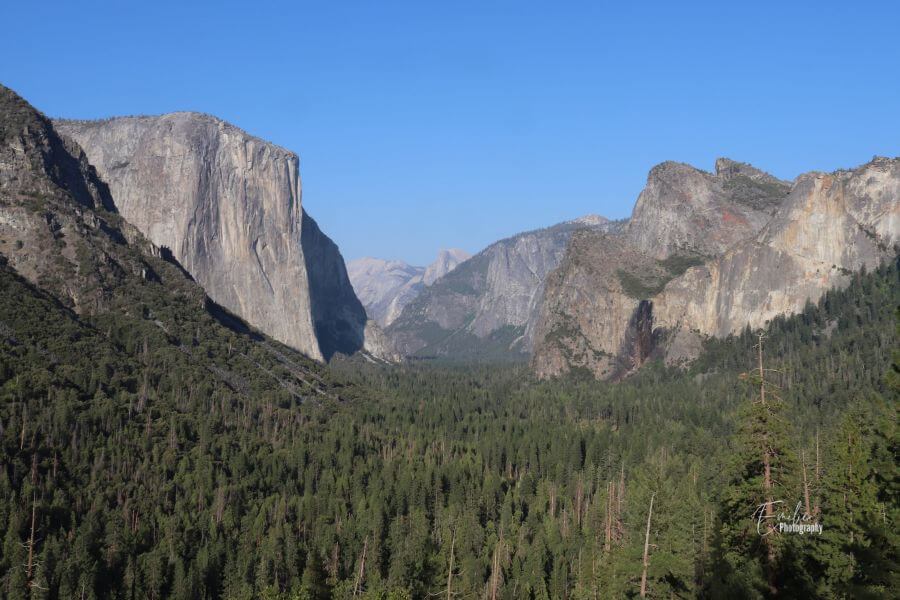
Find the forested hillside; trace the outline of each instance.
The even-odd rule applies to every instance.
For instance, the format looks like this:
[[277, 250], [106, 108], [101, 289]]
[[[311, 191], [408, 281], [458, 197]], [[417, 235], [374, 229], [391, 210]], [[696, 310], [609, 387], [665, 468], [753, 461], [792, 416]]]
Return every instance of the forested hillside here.
[[[653, 365], [620, 384], [597, 382], [588, 376], [536, 383], [524, 367], [381, 367], [342, 362], [331, 375], [271, 341], [219, 326], [185, 279], [183, 303], [152, 281], [133, 285], [105, 313], [79, 316], [5, 267], [0, 270], [0, 532], [0, 589], [5, 598], [509, 598], [623, 598], [641, 593], [651, 598], [888, 597], [897, 586], [897, 398], [899, 369], [895, 312], [900, 301], [897, 263], [855, 277], [850, 289], [831, 292], [800, 315], [772, 322], [763, 339], [767, 400], [760, 402], [757, 337], [752, 333], [711, 343], [686, 372]], [[759, 535], [755, 511], [771, 497], [783, 501], [791, 514], [798, 501], [823, 533]], [[150, 260], [165, 277], [173, 266]]]

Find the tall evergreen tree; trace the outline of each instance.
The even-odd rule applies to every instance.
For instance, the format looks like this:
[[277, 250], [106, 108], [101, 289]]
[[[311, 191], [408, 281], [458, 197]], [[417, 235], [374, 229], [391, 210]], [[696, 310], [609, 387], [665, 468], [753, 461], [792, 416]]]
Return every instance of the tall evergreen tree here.
[[725, 576], [710, 583], [712, 596], [722, 598], [773, 598], [784, 592], [782, 588], [790, 584], [790, 567], [785, 559], [789, 554], [790, 539], [779, 531], [778, 523], [784, 515], [793, 515], [797, 501], [796, 468], [795, 453], [791, 444], [795, 437], [785, 402], [769, 379], [770, 371], [764, 365], [763, 333], [758, 333], [755, 349], [756, 367], [752, 372], [742, 374], [741, 379], [749, 385], [749, 399], [741, 406], [738, 429], [731, 447], [730, 480], [722, 496], [718, 542], [719, 562], [716, 566]]

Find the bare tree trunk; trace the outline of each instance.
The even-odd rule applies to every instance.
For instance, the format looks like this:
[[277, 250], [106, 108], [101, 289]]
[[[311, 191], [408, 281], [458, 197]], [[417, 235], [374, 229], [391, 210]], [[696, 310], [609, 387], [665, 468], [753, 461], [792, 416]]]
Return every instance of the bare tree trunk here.
[[455, 535], [455, 530], [451, 539], [451, 543], [449, 563], [447, 583], [447, 590], [446, 596], [447, 600], [451, 599], [452, 591], [452, 581], [453, 567], [454, 557]]
[[803, 482], [803, 488], [805, 511], [806, 515], [811, 515], [811, 510], [809, 490], [809, 484], [807, 476], [807, 472], [805, 462], [805, 451], [801, 450], [801, 462]]
[[358, 595], [360, 586], [364, 575], [365, 561], [366, 557], [367, 543], [368, 537], [366, 536], [364, 543], [364, 547], [362, 553], [359, 571], [354, 585], [353, 596], [354, 598]]
[[28, 544], [28, 557], [26, 567], [27, 588], [30, 596], [33, 584], [32, 580], [34, 563], [33, 560], [34, 538], [35, 532], [36, 508], [36, 493], [33, 492], [32, 514], [31, 521], [30, 537]]
[[22, 405], [23, 409], [22, 416], [22, 425], [20, 437], [20, 450], [24, 449], [24, 442], [26, 429], [27, 417], [27, 407], [23, 401]]
[[492, 564], [491, 582], [490, 584], [491, 600], [497, 600], [497, 596], [500, 584], [500, 570], [502, 543], [502, 529], [500, 535], [496, 544]]
[[816, 466], [815, 470], [816, 484], [816, 496], [814, 508], [814, 514], [818, 515], [820, 510], [819, 507], [820, 474], [820, 462], [819, 439], [819, 432], [817, 428], [816, 435]]
[[653, 503], [655, 496], [655, 491], [651, 496], [645, 535], [645, 542], [643, 556], [643, 565], [640, 589], [640, 595], [642, 598], [646, 597], [646, 585], [649, 562], [649, 537], [652, 513]]
[[612, 482], [608, 482], [607, 487], [607, 502], [605, 524], [605, 532], [604, 551], [608, 552], [610, 549], [612, 533], [613, 498], [614, 494], [614, 485]]

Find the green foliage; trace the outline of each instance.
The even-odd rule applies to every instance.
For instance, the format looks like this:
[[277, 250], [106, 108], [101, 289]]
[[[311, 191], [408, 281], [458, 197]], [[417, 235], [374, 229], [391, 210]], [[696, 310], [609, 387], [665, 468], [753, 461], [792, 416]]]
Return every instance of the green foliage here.
[[[453, 547], [452, 597], [483, 597], [494, 585], [498, 598], [620, 598], [637, 595], [649, 496], [655, 493], [648, 583], [649, 597], [758, 596], [761, 567], [752, 544], [717, 544], [734, 524], [723, 507], [749, 502], [732, 466], [754, 466], [740, 442], [748, 431], [740, 414], [750, 392], [736, 384], [738, 374], [754, 367], [753, 335], [710, 342], [707, 353], [685, 372], [654, 363], [618, 385], [584, 378], [537, 383], [523, 366], [383, 366], [341, 362], [329, 373], [272, 341], [221, 327], [161, 260], [149, 262], [164, 282], [130, 282], [110, 300], [110, 310], [91, 317], [75, 314], [4, 267], [0, 271], [0, 595], [6, 598], [347, 598], [425, 598], [445, 595]], [[812, 590], [809, 597], [875, 597], [896, 586], [896, 391], [883, 378], [896, 342], [891, 311], [900, 297], [896, 264], [862, 276], [796, 317], [774, 321], [766, 331], [766, 360], [784, 401], [783, 414], [795, 427], [780, 434], [792, 455], [781, 483], [797, 495], [797, 448], [809, 453], [819, 432], [823, 467], [818, 494], [825, 526], [836, 533], [785, 542], [779, 584], [785, 590]], [[25, 568], [33, 502], [36, 518], [32, 589]], [[844, 494], [852, 494], [853, 520], [841, 525]]]
[[681, 275], [689, 268], [703, 264], [704, 257], [694, 254], [674, 254], [659, 262], [662, 267], [671, 274], [673, 278]]
[[645, 299], [653, 297], [662, 290], [667, 280], [661, 277], [644, 275], [642, 276], [619, 268], [616, 273], [624, 292], [629, 296], [636, 299]]
[[724, 182], [724, 187], [734, 201], [748, 205], [758, 209], [770, 209], [775, 207], [789, 194], [791, 186], [786, 183], [775, 181], [761, 181], [745, 175], [732, 175]]
[[681, 275], [690, 267], [701, 265], [705, 260], [703, 256], [696, 254], [685, 254], [677, 253], [657, 262], [657, 266], [638, 273], [622, 269], [618, 269], [616, 273], [623, 290], [629, 296], [636, 299], [649, 299], [663, 290], [666, 284], [674, 278]]

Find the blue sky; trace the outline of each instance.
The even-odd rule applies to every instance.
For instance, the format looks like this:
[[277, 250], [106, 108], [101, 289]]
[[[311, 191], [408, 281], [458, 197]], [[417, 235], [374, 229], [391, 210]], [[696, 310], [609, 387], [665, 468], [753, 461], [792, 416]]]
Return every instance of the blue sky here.
[[878, 155], [900, 156], [900, 8], [896, 3], [758, 2], [741, 7], [723, 3], [536, 3], [520, 2], [325, 2], [185, 3], [11, 2], [3, 8], [4, 31], [0, 39], [0, 79], [48, 115], [84, 118], [190, 110], [209, 112], [300, 154], [305, 207], [349, 259], [369, 255], [428, 264], [439, 247], [457, 246], [473, 252], [502, 237], [590, 213], [627, 217], [651, 167], [662, 160], [678, 160], [709, 170], [718, 155], [750, 162], [786, 179], [805, 171], [853, 167]]

